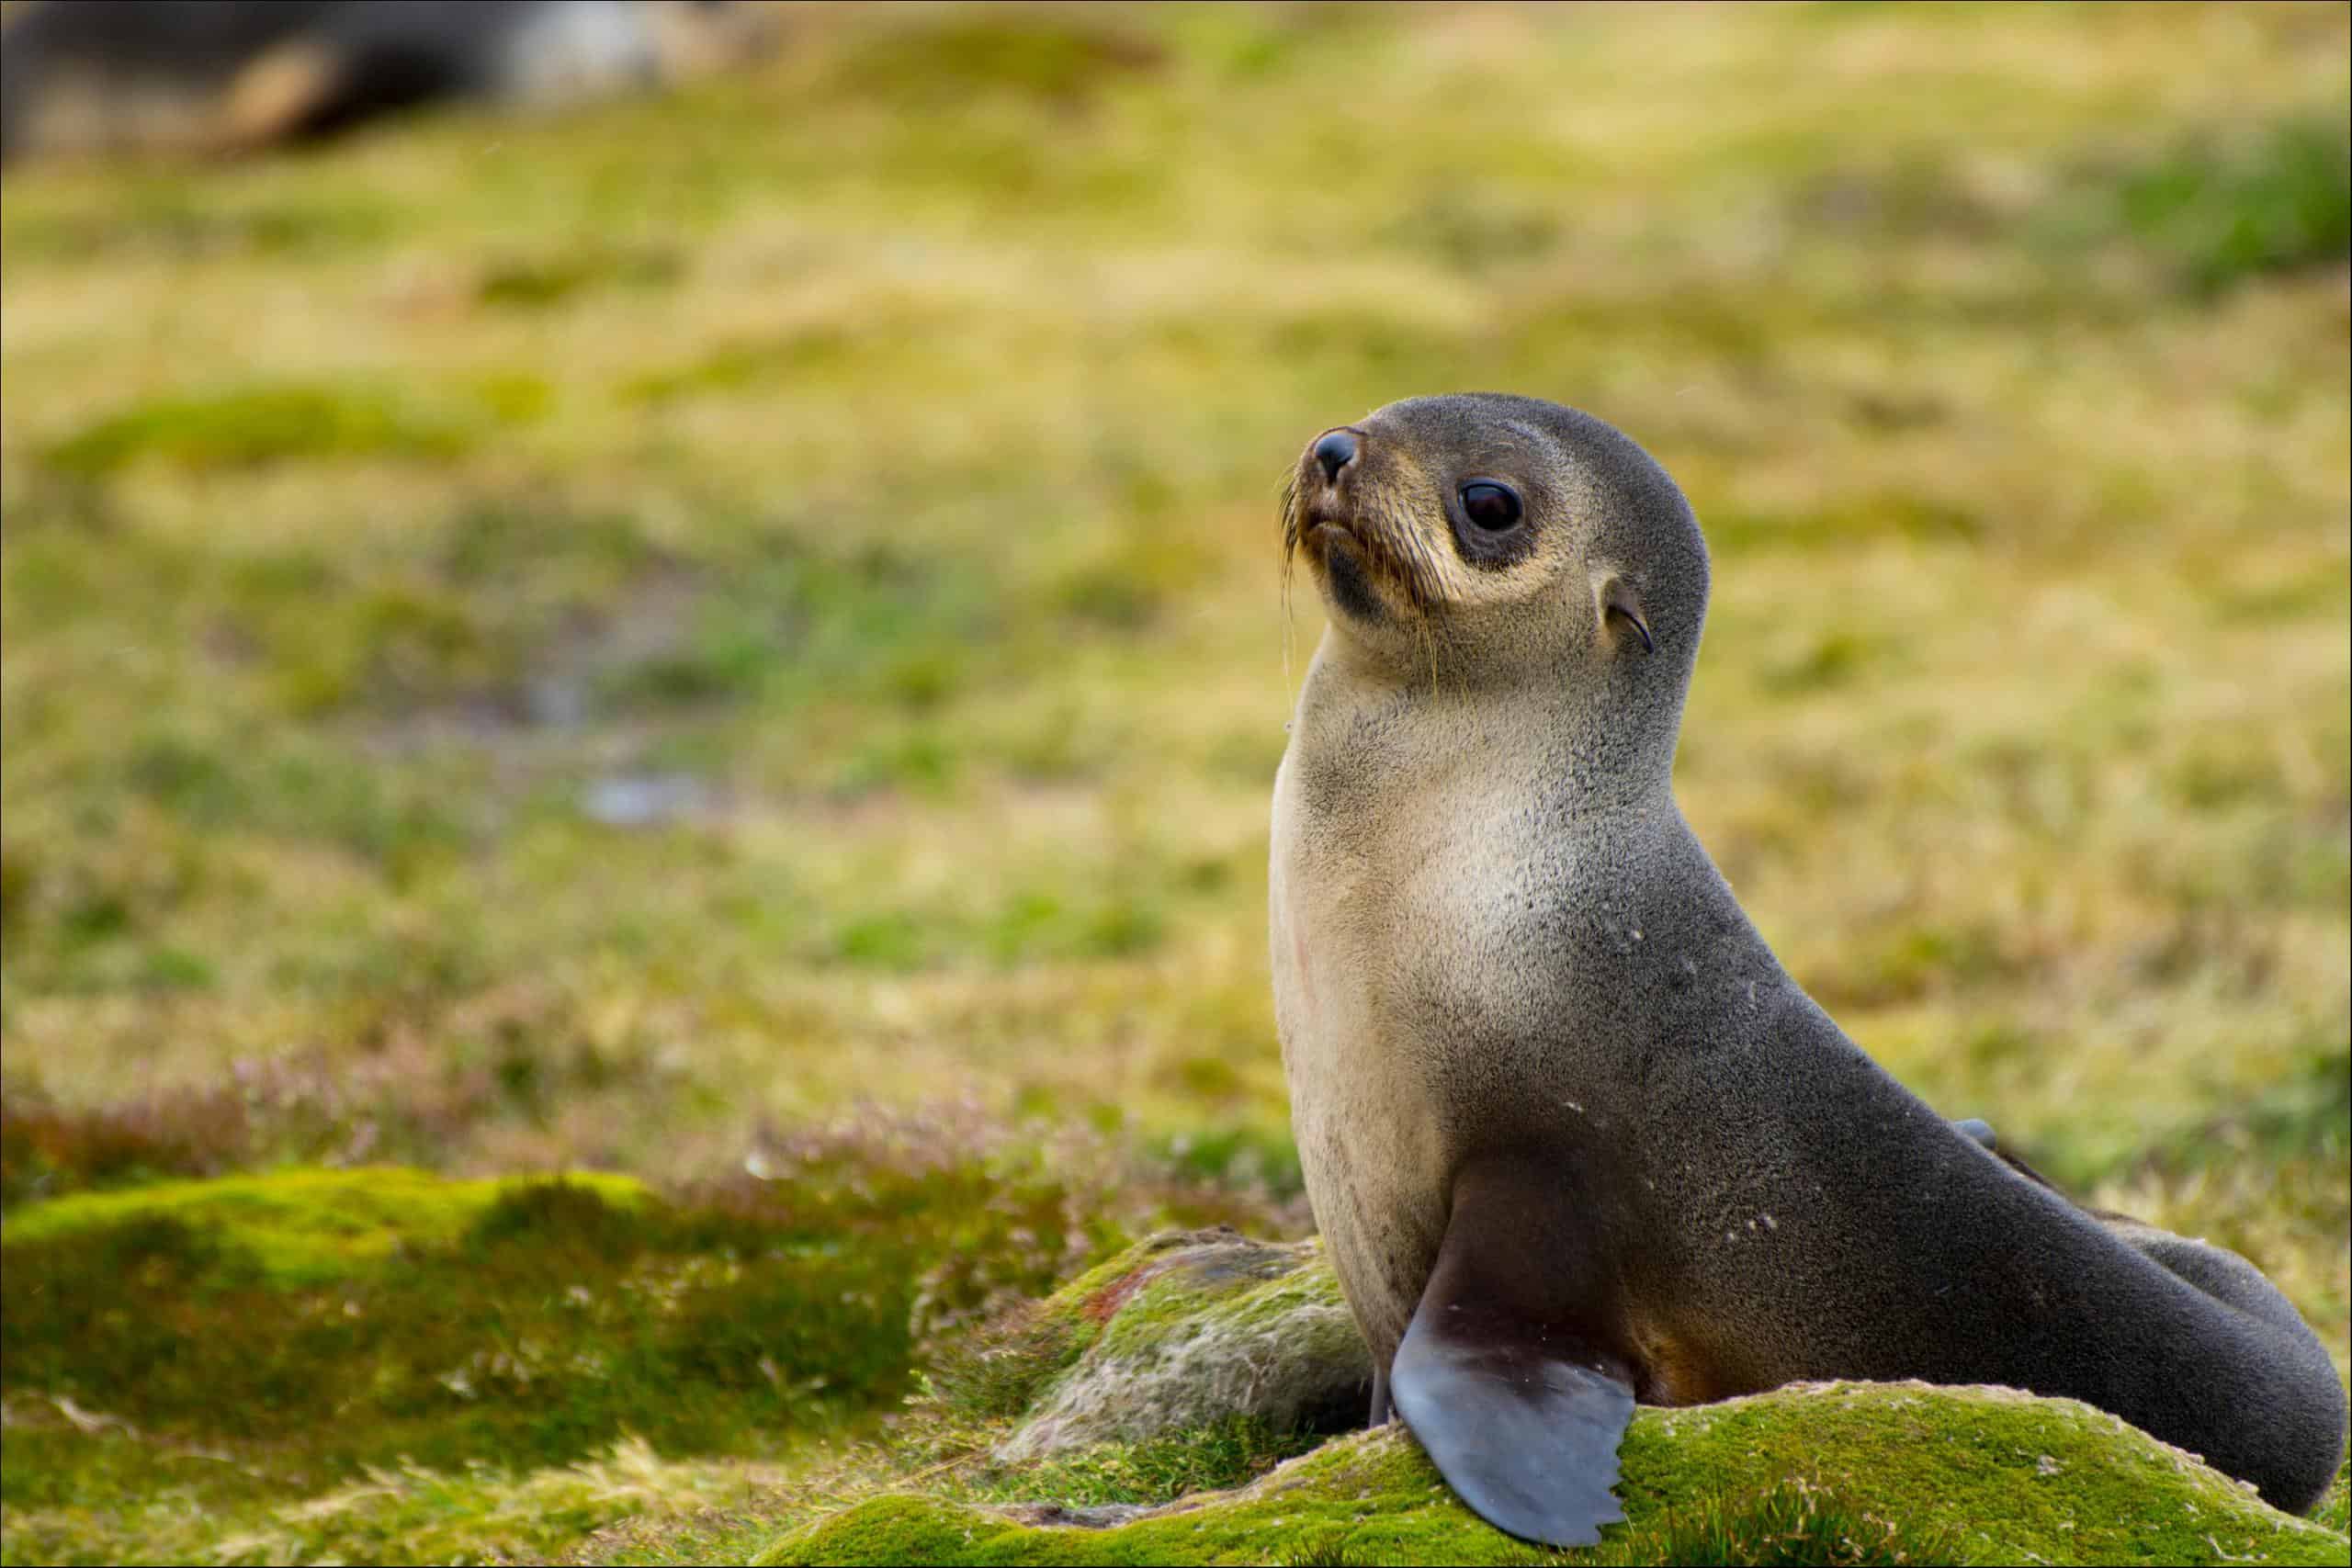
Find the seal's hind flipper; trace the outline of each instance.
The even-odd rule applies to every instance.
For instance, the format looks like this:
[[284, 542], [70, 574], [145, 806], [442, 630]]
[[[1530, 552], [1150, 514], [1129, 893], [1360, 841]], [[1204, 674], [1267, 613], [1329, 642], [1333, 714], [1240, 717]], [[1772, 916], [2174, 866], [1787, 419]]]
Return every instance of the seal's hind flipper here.
[[1430, 1301], [1426, 1297], [1398, 1352], [1393, 1382], [1396, 1408], [1457, 1495], [1477, 1514], [1507, 1533], [1552, 1546], [1589, 1546], [1600, 1541], [1600, 1527], [1625, 1517], [1611, 1490], [1619, 1476], [1617, 1448], [1635, 1406], [1633, 1388], [1620, 1378], [1558, 1355], [1566, 1347], [1440, 1332], [1430, 1326]]
[[1618, 1478], [1617, 1449], [1636, 1403], [1629, 1367], [1591, 1327], [1607, 1277], [1578, 1274], [1591, 1247], [1567, 1192], [1492, 1170], [1458, 1179], [1446, 1235], [1435, 1268], [1389, 1372], [1389, 1388], [1397, 1412], [1463, 1501], [1498, 1529], [1554, 1547], [1596, 1545], [1602, 1525], [1624, 1518], [1611, 1490]]

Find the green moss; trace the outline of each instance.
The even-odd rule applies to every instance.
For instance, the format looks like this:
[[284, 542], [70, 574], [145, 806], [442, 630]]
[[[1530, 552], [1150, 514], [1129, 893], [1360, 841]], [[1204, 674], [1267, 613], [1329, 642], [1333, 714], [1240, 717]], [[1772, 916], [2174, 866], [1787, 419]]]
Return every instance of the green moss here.
[[[1089, 1271], [1017, 1317], [1001, 1322], [944, 1365], [903, 1467], [933, 1480], [925, 1497], [880, 1497], [764, 1542], [761, 1562], [1538, 1562], [1551, 1558], [1496, 1533], [1464, 1511], [1399, 1429], [1315, 1445], [1318, 1433], [1361, 1421], [1365, 1353], [1315, 1243], [1270, 1247], [1225, 1230], [1161, 1235]], [[2324, 1562], [2345, 1538], [2278, 1514], [2235, 1483], [2089, 1406], [1998, 1390], [1907, 1385], [1817, 1385], [1693, 1409], [1640, 1411], [1623, 1448], [1624, 1525], [1580, 1560], [1611, 1563], [1865, 1563], [1915, 1562]], [[1266, 1391], [1323, 1386], [1331, 1406], [1269, 1417]]]
[[[1369, 1397], [1370, 1364], [1363, 1342], [1316, 1242], [1270, 1247], [1223, 1228], [1158, 1235], [1068, 1284], [1054, 1296], [982, 1333], [939, 1369], [937, 1411], [955, 1420], [1014, 1419], [1018, 1424], [990, 1443], [1008, 1495], [1119, 1502], [1159, 1496], [1147, 1477], [1232, 1472], [1233, 1464], [1303, 1447], [1308, 1435], [1360, 1425]], [[1075, 1494], [1052, 1492], [1035, 1463], [1049, 1457], [1077, 1464]], [[1148, 1446], [1210, 1430], [1224, 1434], [1216, 1442], [1177, 1443], [1173, 1457], [1141, 1458]], [[1099, 1458], [1108, 1441], [1124, 1445], [1114, 1463]]]
[[837, 91], [853, 91], [863, 102], [895, 102], [910, 107], [936, 102], [944, 95], [960, 98], [989, 93], [1070, 107], [1121, 75], [1150, 69], [1160, 62], [1163, 50], [1149, 37], [1104, 26], [1102, 20], [1057, 13], [1051, 8], [1009, 8], [933, 17], [882, 33], [840, 62]]
[[737, 1185], [666, 1200], [621, 1177], [511, 1183], [449, 1181], [410, 1170], [297, 1171], [76, 1196], [17, 1209], [0, 1231], [0, 1378], [11, 1398], [46, 1398], [182, 1445], [227, 1444], [245, 1459], [296, 1452], [313, 1481], [411, 1457], [430, 1466], [560, 1464], [636, 1432], [668, 1453], [739, 1452], [795, 1430], [831, 1429], [904, 1395], [932, 1331], [1003, 1292], [1042, 1289], [1062, 1259], [1094, 1238], [1069, 1231], [1067, 1190], [1011, 1163], [861, 1161], [854, 1149], [803, 1166], [804, 1182]]
[[1664, 1513], [1656, 1527], [1628, 1535], [1600, 1557], [1694, 1568], [1859, 1568], [1865, 1566], [1962, 1562], [1961, 1532], [1945, 1522], [1900, 1522], [1870, 1514], [1842, 1497], [1800, 1483], [1780, 1485], [1750, 1497], [1713, 1501]]
[[983, 1542], [1008, 1533], [1001, 1522], [977, 1509], [939, 1504], [910, 1495], [878, 1498], [814, 1529], [787, 1535], [752, 1560], [760, 1564], [825, 1564], [936, 1563], [1006, 1560], [989, 1553]]
[[246, 189], [191, 182], [181, 173], [132, 170], [91, 195], [103, 198], [7, 215], [6, 246], [20, 265], [85, 265], [164, 258], [176, 262], [248, 257], [320, 258], [333, 254], [381, 244], [401, 228], [402, 204], [342, 181], [320, 189]]
[[2346, 1461], [2341, 1464], [2335, 1480], [2312, 1516], [2313, 1522], [2342, 1533], [2352, 1526], [2352, 1454], [2347, 1454]]
[[1811, 552], [1905, 539], [1922, 546], [1966, 547], [1988, 532], [1986, 521], [1964, 503], [1943, 496], [1883, 490], [1803, 513], [1716, 509], [1705, 520], [1710, 548], [1730, 555], [1770, 550]]
[[[2090, 1407], [1996, 1390], [1837, 1383], [1678, 1411], [1641, 1410], [1623, 1449], [1625, 1525], [1612, 1528], [1600, 1547], [1557, 1559], [1614, 1563], [1914, 1561], [2191, 1563], [2343, 1562], [2344, 1535], [2276, 1512], [2216, 1473]], [[773, 1539], [753, 1560], [760, 1562], [1172, 1563], [1290, 1562], [1521, 1562], [1553, 1560], [1486, 1527], [1455, 1500], [1408, 1436], [1395, 1427], [1335, 1440], [1238, 1492], [1194, 1497], [1104, 1529], [1040, 1527], [1013, 1511], [906, 1496], [882, 1497]]]
[[[214, 1235], [252, 1258], [273, 1285], [298, 1286], [344, 1279], [387, 1259], [401, 1247], [447, 1247], [510, 1205], [512, 1184], [491, 1180], [454, 1181], [410, 1168], [365, 1168], [344, 1170], [303, 1170], [150, 1186], [127, 1191], [69, 1196], [12, 1214], [0, 1231], [7, 1247], [56, 1248], [75, 1236], [93, 1241], [173, 1226], [189, 1235]], [[650, 1196], [641, 1184], [628, 1178], [587, 1174], [566, 1179], [567, 1190], [593, 1195], [599, 1204], [638, 1206]]]
[[617, 386], [617, 394], [627, 402], [658, 405], [697, 396], [752, 391], [836, 373], [853, 361], [865, 341], [831, 323], [765, 339], [732, 341], [685, 362], [631, 376]]
[[476, 297], [485, 305], [521, 309], [544, 308], [562, 303], [583, 290], [609, 287], [643, 289], [663, 287], [674, 282], [684, 268], [680, 255], [671, 249], [571, 246], [550, 254], [506, 257], [486, 266], [476, 288]]
[[[628, 1518], [689, 1519], [741, 1505], [772, 1469], [663, 1461], [647, 1444], [631, 1438], [572, 1465], [516, 1475], [489, 1463], [449, 1472], [402, 1462], [376, 1467], [352, 1483], [318, 1487], [297, 1475], [258, 1471], [248, 1456], [170, 1447], [136, 1432], [111, 1429], [93, 1436], [65, 1435], [84, 1462], [73, 1468], [53, 1444], [32, 1441], [48, 1476], [68, 1469], [88, 1496], [121, 1498], [104, 1506], [16, 1488], [14, 1469], [0, 1533], [0, 1562], [54, 1563], [193, 1561], [372, 1563], [546, 1561], [560, 1557], [593, 1531]], [[7, 1449], [13, 1451], [29, 1432], [13, 1410]]]
[[1142, 1441], [1097, 1445], [1036, 1462], [1002, 1463], [982, 1472], [961, 1500], [1022, 1502], [1070, 1509], [1162, 1505], [1196, 1493], [1228, 1489], [1252, 1482], [1281, 1462], [1313, 1450], [1326, 1436], [1292, 1424], [1280, 1424], [1255, 1417], [1231, 1417]]
[[[1263, 1330], [1344, 1307], [1332, 1274], [1319, 1263], [1319, 1242], [1270, 1247], [1221, 1228], [1157, 1234], [1070, 1279], [1049, 1296], [996, 1318], [949, 1348], [931, 1375], [933, 1404], [956, 1419], [983, 1421], [1030, 1415], [1084, 1361], [1134, 1367], [1207, 1334]], [[1293, 1357], [1310, 1353], [1312, 1336], [1301, 1336], [1283, 1352]]]
[[878, 701], [893, 708], [917, 712], [950, 700], [996, 635], [994, 612], [964, 563], [873, 542], [839, 551], [811, 548], [791, 538], [752, 532], [719, 553], [671, 627], [639, 656], [596, 671], [594, 686], [605, 707], [616, 711], [684, 708], [755, 698], [786, 712], [820, 700]]
[[1815, 638], [1801, 656], [1764, 667], [1759, 681], [1770, 691], [1792, 694], [1834, 689], [1850, 684], [1871, 661], [1878, 659], [1883, 651], [1865, 639], [1846, 632], [1831, 632]]
[[1032, 1308], [1004, 1317], [948, 1350], [931, 1375], [926, 1392], [942, 1408], [967, 1420], [989, 1421], [1015, 1416], [1028, 1409], [1042, 1391], [1074, 1362], [1095, 1333], [1093, 1325]]
[[76, 478], [100, 479], [143, 457], [153, 457], [196, 470], [238, 468], [293, 458], [384, 457], [448, 458], [464, 453], [488, 427], [539, 413], [549, 396], [545, 385], [530, 378], [503, 378], [483, 383], [459, 404], [429, 409], [374, 388], [310, 384], [270, 385], [143, 401], [105, 416], [46, 447], [43, 457], [50, 469]]
[[6, 1442], [0, 1445], [0, 1493], [11, 1511], [89, 1508], [109, 1498], [145, 1498], [174, 1495], [211, 1506], [266, 1495], [283, 1478], [256, 1471], [247, 1456], [208, 1446], [153, 1441], [128, 1424], [73, 1406], [82, 1424], [53, 1404], [46, 1409], [29, 1401], [11, 1401]]
[[2071, 190], [2049, 220], [2064, 231], [2105, 237], [2120, 234], [2161, 259], [2188, 288], [2212, 295], [2251, 277], [2299, 268], [2342, 264], [2352, 239], [2352, 143], [2337, 116], [2277, 118], [2247, 134], [2191, 136], [2105, 180], [2086, 179]]
[[1091, 908], [1074, 904], [1056, 891], [1038, 888], [1016, 892], [980, 923], [977, 940], [997, 963], [1008, 966], [1046, 958], [1076, 959], [1126, 956], [1156, 946], [1164, 931], [1164, 917], [1137, 895], [1106, 888]]
[[1250, 1247], [1248, 1253], [1196, 1269], [1180, 1263], [1155, 1278], [1111, 1318], [1101, 1343], [1106, 1354], [1133, 1358], [1164, 1353], [1172, 1336], [1270, 1328], [1295, 1322], [1300, 1312], [1346, 1310], [1334, 1276], [1326, 1269], [1306, 1267], [1320, 1248], [1316, 1243], [1285, 1248]]
[[[1053, 886], [1019, 887], [990, 907], [976, 908], [961, 889], [948, 889], [926, 908], [848, 912], [823, 935], [819, 950], [825, 957], [859, 965], [902, 972], [984, 963], [1007, 969], [1050, 960], [1067, 962], [1136, 956], [1160, 945], [1170, 926], [1160, 891], [1128, 864], [1122, 879], [1102, 870], [1070, 871]], [[891, 762], [906, 765], [895, 783], [922, 782], [926, 752], [918, 747], [899, 753]], [[859, 788], [887, 781], [880, 768], [853, 773], [840, 782]]]
[[2205, 1118], [2133, 1145], [2132, 1157], [2144, 1164], [2182, 1172], [2257, 1158], [2282, 1166], [2297, 1157], [2342, 1164], [2352, 1134], [2346, 1113], [2352, 1110], [2352, 1048], [2340, 1041], [2318, 1039], [2296, 1050], [2287, 1068], [2269, 1084], [2220, 1117]]

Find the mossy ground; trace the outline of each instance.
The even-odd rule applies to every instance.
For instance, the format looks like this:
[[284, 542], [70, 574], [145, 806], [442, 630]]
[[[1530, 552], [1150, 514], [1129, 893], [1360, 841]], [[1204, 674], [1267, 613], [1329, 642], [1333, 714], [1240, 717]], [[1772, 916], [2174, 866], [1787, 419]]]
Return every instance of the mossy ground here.
[[[902, 1149], [808, 1151], [789, 1179], [742, 1179], [663, 1197], [614, 1175], [522, 1181], [452, 1180], [400, 1168], [240, 1175], [49, 1201], [20, 1210], [0, 1229], [0, 1376], [6, 1377], [7, 1554], [13, 1561], [164, 1559], [248, 1539], [392, 1558], [409, 1549], [364, 1500], [424, 1511], [502, 1489], [535, 1508], [607, 1469], [668, 1474], [662, 1455], [765, 1461], [690, 1474], [695, 1487], [737, 1495], [783, 1456], [876, 1429], [915, 1390], [937, 1341], [976, 1316], [1038, 1294], [1136, 1215], [1182, 1208], [1182, 1192], [1115, 1191], [1039, 1168], [1032, 1150], [933, 1145], [919, 1160]], [[584, 1502], [503, 1518], [478, 1548], [541, 1551], [611, 1520]]]
[[[1312, 1323], [1334, 1281], [1314, 1244], [1269, 1249], [1230, 1235], [1158, 1235], [957, 1345], [889, 1444], [839, 1464], [783, 1527], [747, 1527], [730, 1544], [763, 1562], [1472, 1562], [1730, 1563], [2337, 1562], [2351, 1546], [2324, 1507], [2312, 1523], [2284, 1516], [2204, 1465], [2087, 1406], [1997, 1389], [1940, 1389], [1919, 1383], [1813, 1385], [1687, 1410], [1639, 1410], [1621, 1451], [1625, 1520], [1595, 1549], [1563, 1556], [1504, 1538], [1466, 1511], [1400, 1430], [1363, 1434], [1360, 1396], [1343, 1411], [1301, 1412], [1283, 1420], [1229, 1417], [1183, 1431], [1145, 1431], [1150, 1415], [1185, 1407], [1148, 1375], [1156, 1355], [1210, 1345], [1193, 1363], [1203, 1382], [1238, 1369], [1254, 1383], [1283, 1386], [1319, 1371]], [[1131, 1427], [1118, 1440], [1047, 1446], [1034, 1438], [1095, 1382], [1125, 1388]], [[1271, 1349], [1246, 1330], [1279, 1317], [1295, 1328]], [[1008, 1364], [1033, 1374], [1024, 1385], [1003, 1375]]]
[[[1982, 1115], [2061, 1181], [2259, 1260], [2346, 1361], [2351, 1310], [2352, 724], [2346, 15], [2342, 7], [1109, 8], [797, 8], [775, 64], [672, 96], [529, 121], [457, 112], [234, 165], [11, 169], [0, 205], [0, 1169], [11, 1292], [96, 1288], [109, 1257], [152, 1321], [29, 1316], [9, 1340], [0, 1555], [546, 1555], [626, 1515], [645, 1554], [722, 1550], [728, 1516], [920, 1378], [930, 1332], [1069, 1269], [1160, 1219], [1303, 1231], [1263, 958], [1266, 794], [1317, 608], [1280, 586], [1272, 494], [1306, 435], [1399, 395], [1482, 386], [1556, 395], [1628, 428], [1684, 482], [1714, 545], [1715, 600], [1677, 774], [1684, 807], [1781, 956], [1865, 1047], [1950, 1115]], [[876, 1301], [836, 1305], [821, 1393], [780, 1393], [726, 1324], [702, 1369], [652, 1323], [604, 1325], [683, 1392], [673, 1418], [581, 1393], [493, 1421], [424, 1374], [549, 1316], [562, 1247], [518, 1244], [514, 1273], [464, 1269], [474, 1198], [401, 1198], [403, 1219], [246, 1225], [221, 1255], [160, 1210], [42, 1234], [51, 1204], [173, 1180], [390, 1162], [456, 1179], [626, 1171], [650, 1196], [603, 1201], [621, 1253], [703, 1268], [737, 1247], [752, 1318], [829, 1280]], [[166, 1320], [215, 1334], [149, 1396], [106, 1356], [147, 1354]], [[331, 1275], [400, 1319], [330, 1329]], [[749, 1159], [772, 1175], [747, 1215], [718, 1198]], [[199, 1376], [254, 1397], [197, 1416]]]
[[1335, 1439], [1237, 1492], [1200, 1496], [1127, 1522], [1094, 1528], [1022, 1522], [1016, 1512], [905, 1495], [882, 1497], [769, 1540], [752, 1561], [769, 1563], [1597, 1562], [2116, 1562], [2120, 1563], [2341, 1562], [2348, 1546], [2342, 1534], [2271, 1511], [2223, 1478], [2087, 1407], [1994, 1391], [1839, 1383], [1682, 1411], [1639, 1411], [1622, 1452], [1625, 1524], [1609, 1529], [1600, 1547], [1564, 1553], [1535, 1549], [1494, 1531], [1458, 1504], [1411, 1438], [1394, 1429]]

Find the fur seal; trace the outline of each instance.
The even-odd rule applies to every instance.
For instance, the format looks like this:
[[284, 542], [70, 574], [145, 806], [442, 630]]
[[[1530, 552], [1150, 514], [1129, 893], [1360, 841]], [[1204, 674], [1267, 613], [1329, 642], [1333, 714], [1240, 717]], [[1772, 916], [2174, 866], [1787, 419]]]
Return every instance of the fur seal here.
[[230, 152], [319, 137], [413, 105], [459, 98], [550, 106], [695, 74], [763, 48], [768, 22], [761, 8], [718, 0], [39, 0], [9, 17], [0, 58], [0, 163], [33, 154], [134, 149]]
[[1677, 810], [1669, 775], [1707, 599], [1710, 564], [1698, 523], [1675, 483], [1634, 442], [1594, 416], [1532, 398], [1483, 394], [1408, 400], [1320, 435], [1302, 456], [1283, 505], [1286, 558], [1304, 558], [1332, 613], [1301, 694], [1274, 793], [1269, 904], [1276, 1008], [1306, 1190], [1376, 1369], [1374, 1420], [1395, 1407], [1465, 1503], [1509, 1533], [1554, 1545], [1592, 1544], [1618, 1510], [1616, 1448], [1636, 1402], [1682, 1405], [1827, 1378], [2000, 1384], [2090, 1402], [2256, 1485], [2274, 1506], [2306, 1511], [2329, 1485], [2343, 1446], [2346, 1402], [2327, 1354], [2285, 1298], [2235, 1254], [2078, 1207], [1999, 1151], [1989, 1127], [1948, 1122], [1877, 1066], [1784, 972]]

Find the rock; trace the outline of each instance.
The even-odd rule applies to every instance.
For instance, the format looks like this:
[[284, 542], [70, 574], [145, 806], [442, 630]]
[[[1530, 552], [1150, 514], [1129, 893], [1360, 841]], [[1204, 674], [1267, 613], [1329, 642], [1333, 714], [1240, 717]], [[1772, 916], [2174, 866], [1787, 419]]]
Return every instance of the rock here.
[[683, 773], [643, 774], [614, 774], [594, 780], [581, 791], [580, 807], [583, 815], [602, 825], [618, 828], [650, 827], [697, 813], [708, 806], [709, 791], [701, 781]]
[[[2196, 1460], [2076, 1401], [2042, 1400], [2003, 1388], [1838, 1383], [1801, 1386], [1707, 1406], [1640, 1410], [1623, 1447], [1625, 1524], [1593, 1551], [1560, 1553], [1564, 1561], [1690, 1562], [1724, 1537], [1756, 1547], [1814, 1544], [1819, 1554], [1713, 1556], [1713, 1561], [2124, 1563], [2343, 1563], [2345, 1535], [2279, 1512]], [[1498, 1562], [1544, 1560], [1465, 1511], [1400, 1427], [1338, 1438], [1239, 1490], [1194, 1495], [1097, 1529], [1040, 1521], [1036, 1512], [967, 1506], [915, 1495], [881, 1496], [774, 1540], [752, 1561], [763, 1563]]]
[[[1370, 1364], [1317, 1244], [1264, 1245], [1225, 1230], [1163, 1235], [1089, 1272], [984, 1340], [940, 1386], [947, 1408], [1004, 1426], [991, 1457], [1007, 1482], [983, 1503], [970, 1492], [881, 1495], [769, 1538], [752, 1561], [772, 1563], [1532, 1562], [1554, 1559], [1493, 1530], [1461, 1506], [1401, 1426], [1340, 1436], [1234, 1490], [1197, 1492], [1151, 1508], [1054, 1497], [1057, 1460], [1119, 1455], [1240, 1417], [1311, 1432], [1362, 1423]], [[1701, 1407], [1639, 1410], [1623, 1448], [1624, 1524], [1592, 1552], [1557, 1554], [1570, 1562], [1958, 1562], [2344, 1563], [2346, 1534], [2269, 1508], [2248, 1489], [2092, 1406], [1993, 1388], [1911, 1384], [1815, 1383]]]
[[1086, 1340], [1072, 1364], [1040, 1393], [1026, 1416], [996, 1450], [1000, 1461], [1022, 1461], [1110, 1441], [1136, 1442], [1233, 1417], [1256, 1417], [1279, 1429], [1334, 1430], [1362, 1425], [1369, 1406], [1371, 1359], [1317, 1241], [1269, 1246], [1221, 1229], [1162, 1235], [1083, 1277], [1055, 1297], [1048, 1310]]

